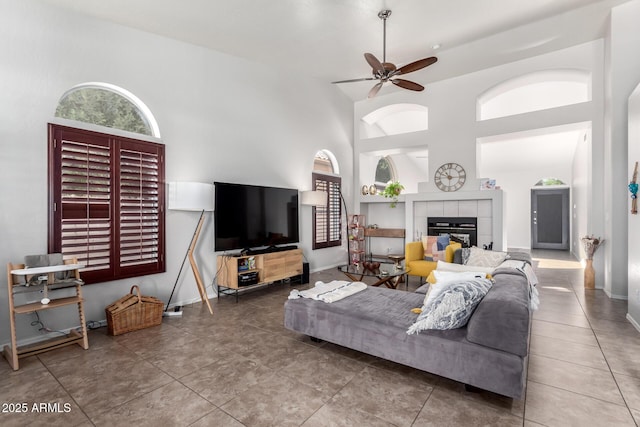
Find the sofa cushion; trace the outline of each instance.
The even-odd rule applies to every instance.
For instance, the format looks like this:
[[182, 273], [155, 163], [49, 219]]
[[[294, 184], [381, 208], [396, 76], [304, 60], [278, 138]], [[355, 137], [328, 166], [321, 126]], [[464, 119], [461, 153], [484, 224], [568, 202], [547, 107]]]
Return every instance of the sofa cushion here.
[[489, 273], [493, 272], [494, 268], [492, 267], [465, 265], [438, 261], [436, 269], [440, 271], [457, 272], [482, 272]]
[[475, 279], [471, 280], [455, 281], [433, 286], [425, 298], [425, 303], [422, 308], [422, 312], [406, 333], [414, 334], [423, 330], [432, 329], [442, 330], [459, 328], [465, 325], [479, 302], [491, 287], [491, 281], [487, 279]]
[[428, 293], [428, 292], [430, 288], [430, 283], [427, 282], [419, 287], [413, 292], [415, 293], [424, 294]]
[[491, 278], [489, 273], [485, 272], [469, 270], [470, 271], [450, 271], [440, 270], [436, 269], [431, 272], [427, 278], [426, 281], [431, 284], [440, 284], [451, 281], [458, 281], [471, 279], [478, 278]]
[[470, 250], [469, 257], [464, 265], [475, 266], [479, 266], [496, 268], [508, 257], [506, 252], [493, 251], [485, 250], [475, 247], [471, 247]]
[[[494, 284], [476, 308], [467, 325], [467, 340], [472, 342], [525, 357], [528, 353], [528, 342], [530, 322], [529, 296], [527, 279], [515, 269], [500, 269], [493, 277]], [[509, 270], [514, 274], [508, 273]]]

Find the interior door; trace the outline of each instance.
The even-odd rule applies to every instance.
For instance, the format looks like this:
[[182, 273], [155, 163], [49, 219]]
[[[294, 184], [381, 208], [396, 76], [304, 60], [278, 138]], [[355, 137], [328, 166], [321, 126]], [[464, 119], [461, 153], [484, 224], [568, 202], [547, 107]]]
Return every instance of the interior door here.
[[552, 189], [531, 189], [531, 234], [532, 248], [547, 249], [568, 250], [570, 241], [570, 192], [569, 188], [557, 188]]

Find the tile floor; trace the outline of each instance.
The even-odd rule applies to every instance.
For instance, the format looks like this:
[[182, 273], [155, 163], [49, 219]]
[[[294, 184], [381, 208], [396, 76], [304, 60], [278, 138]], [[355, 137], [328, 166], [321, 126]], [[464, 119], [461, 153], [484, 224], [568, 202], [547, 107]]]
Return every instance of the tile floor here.
[[[542, 426], [634, 426], [640, 419], [640, 334], [625, 319], [627, 302], [608, 299], [602, 291], [584, 291], [580, 265], [564, 252], [533, 251], [540, 282], [541, 308], [533, 316], [527, 391], [525, 400], [513, 400], [487, 392], [467, 393], [461, 384], [327, 343], [317, 343], [283, 328], [283, 303], [291, 288], [284, 283], [243, 295], [237, 305], [231, 296], [213, 301], [214, 317], [199, 304], [185, 308], [183, 318], [166, 318], [161, 326], [114, 337], [107, 336], [105, 327], [90, 332], [90, 350], [73, 346], [21, 360], [22, 368], [14, 373], [4, 361], [0, 361], [0, 426], [34, 425], [61, 426], [329, 426]], [[342, 278], [335, 269], [312, 274], [312, 281]], [[15, 403], [27, 403], [27, 413], [7, 413]], [[31, 406], [35, 403], [49, 403], [48, 407]], [[418, 286], [414, 277], [409, 288]]]

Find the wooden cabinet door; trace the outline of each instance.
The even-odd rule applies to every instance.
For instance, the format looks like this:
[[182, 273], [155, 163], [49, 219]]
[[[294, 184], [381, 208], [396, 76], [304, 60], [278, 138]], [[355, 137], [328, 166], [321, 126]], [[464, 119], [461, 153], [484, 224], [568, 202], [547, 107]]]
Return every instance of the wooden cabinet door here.
[[285, 277], [286, 268], [285, 267], [285, 258], [282, 253], [276, 253], [265, 254], [263, 257], [263, 274], [262, 281], [269, 282], [281, 279]]
[[301, 249], [298, 249], [287, 252], [285, 259], [285, 273], [287, 277], [295, 276], [302, 274], [303, 270], [303, 258]]

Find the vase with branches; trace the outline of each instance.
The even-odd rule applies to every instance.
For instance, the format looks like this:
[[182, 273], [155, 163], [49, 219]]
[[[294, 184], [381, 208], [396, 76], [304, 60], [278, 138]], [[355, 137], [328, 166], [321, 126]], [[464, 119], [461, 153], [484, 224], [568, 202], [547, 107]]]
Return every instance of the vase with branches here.
[[595, 288], [595, 271], [593, 267], [593, 257], [599, 246], [601, 246], [605, 241], [599, 237], [589, 236], [590, 235], [583, 237], [582, 236], [581, 240], [586, 257], [586, 263], [584, 273], [584, 287], [587, 289], [591, 289]]

